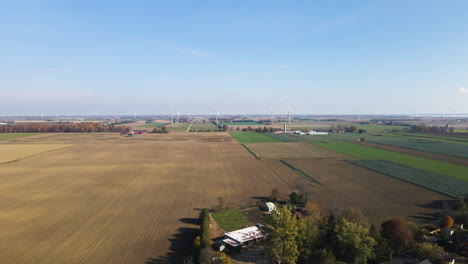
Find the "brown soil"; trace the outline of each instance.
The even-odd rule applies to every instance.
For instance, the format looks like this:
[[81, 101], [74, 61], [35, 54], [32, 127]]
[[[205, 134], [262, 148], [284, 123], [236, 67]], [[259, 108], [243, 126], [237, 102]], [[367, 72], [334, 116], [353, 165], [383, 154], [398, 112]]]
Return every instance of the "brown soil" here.
[[291, 164], [318, 180], [321, 184], [309, 183], [304, 189], [308, 190], [309, 200], [318, 203], [321, 207], [338, 214], [344, 209], [348, 207], [356, 207], [362, 209], [369, 218], [370, 222], [378, 225], [383, 221], [387, 220], [394, 217], [399, 217], [417, 223], [430, 223], [433, 219], [434, 214], [444, 212], [438, 203], [443, 204], [447, 201], [452, 200], [452, 198], [400, 180], [354, 165], [345, 161], [317, 160], [288, 160]]
[[255, 202], [258, 195], [268, 195], [274, 187], [279, 186], [285, 192], [290, 191], [293, 180], [289, 176], [276, 173], [256, 159], [226, 133], [190, 133], [138, 135], [132, 138], [121, 137], [117, 134], [51, 134], [12, 140], [4, 144], [35, 143], [71, 143], [73, 146], [27, 157], [16, 162], [0, 165], [0, 238], [0, 264], [23, 263], [143, 263], [147, 260], [154, 263], [175, 263], [174, 259], [190, 251], [194, 238], [198, 233], [197, 219], [199, 214], [199, 208], [210, 207], [217, 203], [217, 197], [223, 197], [230, 208]]

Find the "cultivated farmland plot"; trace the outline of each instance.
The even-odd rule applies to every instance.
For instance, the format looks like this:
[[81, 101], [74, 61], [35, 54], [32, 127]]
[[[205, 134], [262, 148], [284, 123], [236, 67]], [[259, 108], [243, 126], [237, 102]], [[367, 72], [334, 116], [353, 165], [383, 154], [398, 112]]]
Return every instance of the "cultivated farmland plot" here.
[[439, 192], [456, 198], [462, 198], [468, 195], [468, 182], [454, 178], [419, 170], [406, 166], [385, 161], [377, 160], [348, 160], [349, 162], [390, 176]]
[[408, 166], [425, 171], [431, 172], [460, 179], [468, 182], [468, 167], [448, 163], [440, 161], [417, 157], [405, 154], [378, 149], [362, 145], [355, 144], [347, 142], [315, 142], [314, 144], [324, 148], [336, 151], [352, 156], [363, 159], [385, 160], [396, 163]]
[[464, 142], [458, 143], [454, 142], [452, 143], [442, 142], [437, 140], [425, 139], [421, 139], [408, 137], [398, 136], [377, 136], [357, 134], [348, 133], [338, 134], [337, 133], [329, 135], [334, 138], [339, 139], [350, 141], [357, 141], [357, 139], [361, 137], [365, 137], [367, 142], [401, 147], [405, 148], [437, 153], [452, 156], [466, 158], [468, 159], [468, 145], [463, 143]]
[[23, 158], [15, 162], [0, 165], [0, 264], [30, 263], [40, 264], [111, 263], [143, 263], [150, 258], [160, 259], [161, 255], [171, 254], [174, 250], [180, 251], [189, 250], [199, 227], [192, 224], [200, 212], [196, 208], [211, 207], [217, 203], [217, 197], [223, 197], [230, 207], [236, 206], [255, 201], [253, 197], [270, 194], [271, 189], [278, 186], [285, 192], [293, 190], [291, 184], [300, 177], [279, 175], [257, 160], [250, 154], [227, 133], [180, 133], [136, 135], [132, 137], [98, 133], [94, 134], [49, 134], [41, 138], [29, 137], [13, 139], [7, 144], [0, 144], [0, 148], [21, 140], [29, 144], [41, 144], [57, 142], [75, 145]]
[[283, 142], [279, 143], [257, 143], [245, 144], [250, 150], [256, 154], [256, 156], [263, 158], [284, 159], [300, 158], [321, 159], [349, 159], [350, 156], [333, 151], [329, 150], [310, 144], [302, 142], [291, 142], [289, 143]]
[[336, 141], [338, 140], [328, 135], [305, 135], [285, 134], [278, 134], [268, 133], [267, 135], [280, 140], [284, 142], [321, 142]]
[[419, 222], [424, 222], [428, 215], [443, 211], [429, 207], [435, 201], [442, 201], [451, 200], [450, 197], [388, 176], [350, 163], [343, 160], [326, 160], [292, 159], [287, 162], [316, 179], [321, 184], [313, 184], [303, 185], [303, 191], [307, 191], [309, 200], [319, 203], [322, 207], [335, 213], [339, 213], [344, 209], [348, 207], [356, 207], [362, 209], [369, 218], [371, 223], [378, 224], [393, 217], [400, 217], [410, 221]]

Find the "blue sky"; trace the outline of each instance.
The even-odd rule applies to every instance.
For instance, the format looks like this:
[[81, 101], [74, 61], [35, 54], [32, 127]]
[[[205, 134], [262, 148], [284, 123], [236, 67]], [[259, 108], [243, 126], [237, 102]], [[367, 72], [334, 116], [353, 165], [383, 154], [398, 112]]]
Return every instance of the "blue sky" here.
[[395, 113], [403, 114], [468, 112], [468, 21], [466, 17], [468, 1], [406, 1], [207, 1], [66, 1], [5, 1], [0, 1], [0, 115], [27, 114], [110, 114], [119, 113], [164, 114], [173, 106], [183, 113], [213, 113], [218, 107], [222, 113], [270, 113], [286, 113], [288, 104], [298, 114]]

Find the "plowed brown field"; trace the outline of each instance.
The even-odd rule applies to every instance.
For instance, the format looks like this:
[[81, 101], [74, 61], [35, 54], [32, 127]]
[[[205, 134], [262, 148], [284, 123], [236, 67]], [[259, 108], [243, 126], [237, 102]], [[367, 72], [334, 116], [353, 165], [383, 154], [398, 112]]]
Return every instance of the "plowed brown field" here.
[[25, 263], [49, 264], [60, 263], [144, 263], [146, 259], [157, 258], [173, 250], [182, 250], [190, 247], [195, 230], [194, 219], [198, 217], [198, 208], [211, 207], [217, 203], [217, 197], [223, 197], [230, 207], [254, 201], [253, 197], [269, 194], [272, 188], [278, 186], [285, 192], [291, 189], [290, 178], [285, 179], [257, 160], [226, 133], [179, 133], [173, 134], [137, 135], [133, 138], [121, 137], [117, 134], [49, 134], [32, 138], [12, 140], [8, 143], [73, 143], [73, 146], [28, 157], [15, 162], [0, 165], [0, 264]]

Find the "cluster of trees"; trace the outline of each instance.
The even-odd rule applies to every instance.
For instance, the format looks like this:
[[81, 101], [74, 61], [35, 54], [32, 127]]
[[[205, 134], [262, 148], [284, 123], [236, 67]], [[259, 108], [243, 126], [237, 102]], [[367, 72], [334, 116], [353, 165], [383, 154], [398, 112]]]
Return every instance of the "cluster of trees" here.
[[242, 129], [239, 127], [236, 128], [237, 131], [242, 131], [246, 132], [246, 131], [250, 132], [263, 133], [272, 133], [276, 131], [280, 131], [282, 130], [281, 128], [265, 127], [267, 126], [261, 127], [260, 126], [255, 128], [251, 126], [246, 127], [248, 128], [242, 128]]
[[162, 126], [160, 129], [156, 127], [152, 129], [154, 130], [151, 131], [151, 133], [169, 133], [169, 131], [167, 127], [166, 126]]
[[452, 133], [454, 132], [454, 128], [452, 127], [448, 127], [448, 125], [444, 126], [426, 126], [425, 124], [422, 124], [418, 125], [411, 125], [409, 130], [410, 132], [423, 133], [448, 133], [446, 132]]
[[11, 126], [0, 126], [0, 133], [29, 133], [36, 132], [45, 133], [49, 132], [54, 133], [79, 132], [120, 132], [129, 129], [122, 126], [115, 126], [113, 125], [105, 126], [100, 123], [94, 122], [84, 122], [82, 123], [59, 123], [55, 124], [47, 123], [20, 124]]
[[298, 218], [296, 214], [291, 214], [291, 206], [284, 206], [279, 208], [271, 214], [264, 216], [263, 232], [267, 233], [266, 256], [271, 263], [285, 263], [289, 264], [298, 263], [333, 263], [340, 261], [347, 263], [367, 263], [376, 264], [391, 260], [394, 254], [403, 253], [414, 256], [422, 260], [428, 258], [434, 263], [443, 263], [446, 254], [443, 247], [424, 242], [424, 233], [418, 227], [395, 218], [382, 223], [379, 230], [373, 225], [369, 226], [366, 218], [361, 211], [354, 208], [348, 208], [339, 217], [332, 214], [328, 217], [324, 217], [319, 207], [308, 201], [302, 218]]
[[[351, 126], [347, 126], [337, 125], [337, 127], [333, 127], [333, 125], [329, 130], [329, 132], [335, 132], [333, 131], [339, 132], [354, 133], [358, 131], [358, 129], [357, 127], [353, 125]], [[359, 132], [361, 133], [366, 132], [363, 130]]]
[[[199, 260], [195, 263], [203, 264], [231, 264], [232, 262], [229, 256], [224, 253], [219, 252], [215, 252], [210, 246], [210, 214], [208, 209], [203, 209], [200, 214], [199, 220], [200, 222], [200, 235], [196, 237], [193, 245], [196, 250], [196, 259]], [[194, 263], [192, 260], [191, 263]]]

